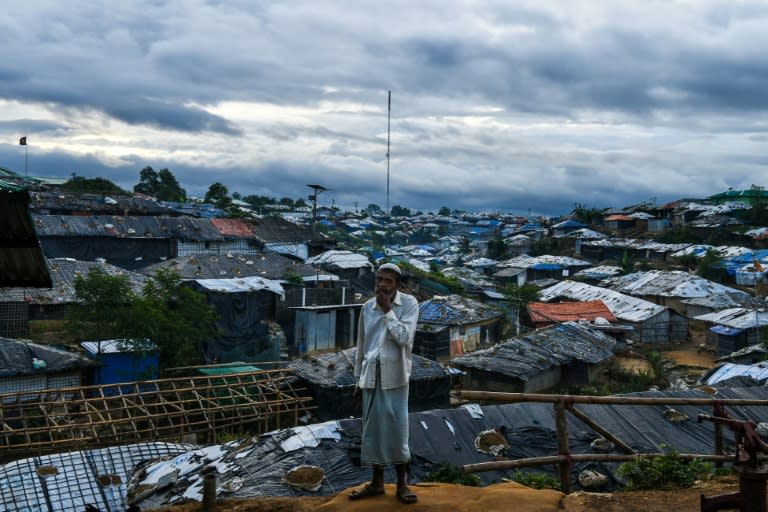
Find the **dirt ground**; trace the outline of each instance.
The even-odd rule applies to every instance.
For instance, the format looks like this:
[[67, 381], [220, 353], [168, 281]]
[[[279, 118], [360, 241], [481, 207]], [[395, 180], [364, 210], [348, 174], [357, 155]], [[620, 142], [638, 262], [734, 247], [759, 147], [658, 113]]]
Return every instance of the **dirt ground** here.
[[[386, 494], [354, 502], [346, 498], [351, 488], [331, 497], [259, 498], [244, 500], [224, 500], [217, 505], [216, 511], [257, 512], [370, 512], [402, 510], [440, 512], [447, 510], [454, 512], [506, 511], [525, 512], [585, 512], [598, 510], [602, 512], [700, 512], [700, 495], [711, 496], [739, 491], [736, 477], [719, 477], [686, 489], [604, 493], [575, 492], [568, 495], [552, 490], [535, 490], [510, 481], [481, 488], [435, 483], [424, 483], [411, 486], [413, 491], [419, 496], [419, 502], [412, 505], [403, 505], [394, 497], [394, 485], [386, 485]], [[200, 503], [189, 503], [155, 510], [154, 512], [199, 512], [204, 510]]]

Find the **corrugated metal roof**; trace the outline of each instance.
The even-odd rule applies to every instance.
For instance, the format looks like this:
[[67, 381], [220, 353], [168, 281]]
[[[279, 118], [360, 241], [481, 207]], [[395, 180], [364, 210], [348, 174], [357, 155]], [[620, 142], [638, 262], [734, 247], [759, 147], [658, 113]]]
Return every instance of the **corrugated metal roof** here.
[[[312, 384], [327, 387], [350, 387], [356, 384], [353, 372], [353, 365], [356, 355], [356, 348], [353, 347], [342, 351], [313, 355], [295, 359], [289, 362], [288, 366], [296, 375]], [[450, 379], [449, 375], [443, 366], [437, 362], [414, 354], [410, 382], [438, 379]]]
[[592, 322], [596, 317], [601, 317], [612, 323], [617, 320], [604, 303], [600, 300], [592, 300], [594, 301], [551, 303], [534, 302], [527, 305], [528, 310], [532, 320], [537, 323], [553, 322], [558, 323], [569, 321], [587, 320]]
[[768, 311], [762, 310], [753, 310], [742, 308], [731, 308], [702, 315], [694, 317], [695, 319], [735, 328], [744, 329], [753, 328], [757, 326], [763, 326], [768, 324]]
[[500, 317], [501, 313], [498, 309], [475, 300], [455, 295], [436, 296], [419, 304], [419, 323], [423, 324], [428, 323], [446, 325], [460, 325], [480, 322]]
[[525, 381], [555, 366], [565, 366], [577, 362], [596, 363], [612, 358], [616, 340], [598, 330], [572, 322], [568, 322], [532, 332], [527, 335], [512, 339], [491, 348], [476, 351], [451, 359], [451, 364], [459, 367], [472, 368], [513, 377]]
[[326, 272], [317, 270], [312, 266], [298, 262], [277, 253], [249, 254], [229, 254], [224, 255], [214, 254], [200, 254], [178, 257], [145, 267], [138, 272], [150, 276], [160, 269], [169, 269], [175, 271], [185, 280], [198, 279], [215, 279], [245, 277], [260, 277], [276, 280], [283, 280], [288, 269], [306, 278], [322, 280], [337, 277]]
[[745, 365], [726, 362], [707, 374], [702, 380], [703, 384], [708, 385], [713, 385], [721, 381], [737, 377], [750, 377], [758, 381], [765, 381], [768, 377], [768, 366], [764, 363], [757, 363], [750, 365]]
[[620, 274], [622, 270], [619, 266], [604, 265], [593, 267], [579, 271], [574, 274], [576, 276], [600, 280]]
[[105, 237], [128, 238], [169, 238], [198, 241], [218, 241], [225, 239], [209, 219], [186, 217], [154, 216], [110, 216], [106, 215], [86, 216], [62, 215], [34, 215], [34, 221], [41, 237]]
[[40, 288], [18, 287], [0, 288], [0, 302], [25, 301], [35, 304], [67, 304], [75, 301], [74, 281], [79, 276], [86, 277], [92, 269], [99, 269], [110, 275], [123, 275], [127, 276], [131, 289], [136, 293], [140, 293], [145, 283], [150, 278], [100, 261], [89, 262], [76, 260], [68, 258], [54, 258], [48, 260], [52, 282], [52, 288]]
[[51, 278], [36, 233], [29, 211], [29, 194], [24, 188], [8, 183], [0, 181], [0, 286], [51, 287]]
[[266, 290], [284, 297], [284, 291], [281, 285], [276, 281], [271, 280], [258, 277], [244, 277], [246, 278], [222, 279], [198, 279], [193, 281], [207, 290], [224, 293], [230, 293], [249, 292]]
[[247, 224], [241, 220], [237, 219], [213, 218], [209, 220], [222, 236], [228, 237], [237, 238], [256, 239], [253, 233], [249, 228]]
[[666, 308], [653, 303], [612, 290], [570, 280], [566, 280], [543, 290], [539, 294], [539, 299], [544, 302], [549, 302], [560, 297], [578, 301], [597, 300], [602, 300], [617, 319], [635, 322], [641, 322], [664, 312]]
[[500, 267], [530, 268], [538, 264], [555, 264], [564, 267], [575, 267], [582, 266], [586, 267], [592, 264], [586, 261], [564, 256], [548, 255], [537, 256], [519, 255], [503, 262], [499, 263]]
[[350, 251], [340, 250], [329, 250], [318, 255], [307, 259], [306, 263], [312, 265], [335, 267], [342, 269], [347, 269], [366, 268], [373, 269], [373, 265], [365, 255]]
[[667, 271], [653, 270], [645, 272], [638, 272], [607, 279], [603, 284], [614, 290], [631, 295], [640, 296], [658, 296], [684, 298], [691, 298], [712, 296], [720, 294], [726, 294], [732, 297], [750, 297], [747, 293], [733, 288], [727, 287], [704, 278], [681, 271]]

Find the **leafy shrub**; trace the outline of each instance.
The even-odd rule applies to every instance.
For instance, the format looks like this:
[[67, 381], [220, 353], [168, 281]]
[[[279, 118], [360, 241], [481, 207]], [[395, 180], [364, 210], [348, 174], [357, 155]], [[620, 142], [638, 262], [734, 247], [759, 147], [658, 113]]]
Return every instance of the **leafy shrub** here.
[[464, 472], [460, 467], [454, 466], [446, 462], [443, 462], [426, 475], [423, 480], [427, 481], [458, 484], [461, 485], [479, 487], [481, 483], [480, 477], [474, 474]]
[[656, 489], [666, 487], [691, 487], [697, 480], [708, 479], [714, 474], [713, 464], [697, 459], [686, 461], [680, 458], [677, 450], [671, 449], [662, 456], [648, 457], [639, 457], [634, 460], [620, 464], [616, 474], [626, 479], [627, 483], [625, 487], [630, 490], [643, 489]]
[[541, 473], [531, 472], [524, 473], [517, 469], [512, 479], [516, 482], [531, 488], [540, 489], [548, 488], [558, 490], [560, 489], [560, 483], [558, 479], [553, 476]]

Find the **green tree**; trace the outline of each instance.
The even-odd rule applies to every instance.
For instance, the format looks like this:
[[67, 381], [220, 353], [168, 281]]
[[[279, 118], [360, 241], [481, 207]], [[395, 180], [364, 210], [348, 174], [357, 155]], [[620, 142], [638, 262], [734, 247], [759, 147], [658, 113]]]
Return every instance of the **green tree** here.
[[66, 330], [78, 339], [88, 341], [98, 341], [125, 338], [125, 333], [130, 330], [132, 319], [131, 311], [138, 297], [133, 293], [127, 274], [110, 274], [95, 266], [84, 276], [77, 276], [74, 281], [74, 286], [76, 302], [69, 308], [65, 321]]
[[128, 278], [124, 274], [113, 275], [96, 268], [83, 277], [77, 277], [74, 283], [77, 302], [69, 310], [66, 321], [67, 330], [78, 339], [98, 341], [112, 339], [119, 339], [142, 347], [144, 340], [150, 340], [158, 347], [160, 368], [198, 364], [203, 362], [203, 343], [212, 339], [216, 334], [216, 315], [214, 307], [207, 304], [205, 296], [181, 284], [180, 275], [168, 270], [159, 270], [152, 279], [148, 280], [140, 294], [133, 293]]
[[182, 188], [173, 174], [169, 169], [165, 168], [155, 171], [151, 166], [147, 166], [140, 171], [139, 182], [133, 187], [134, 192], [141, 193], [155, 197], [159, 200], [166, 201], [186, 201], [186, 191]]
[[698, 275], [704, 278], [718, 283], [722, 283], [727, 274], [722, 264], [722, 258], [715, 252], [709, 248], [699, 261], [698, 268]]
[[500, 234], [497, 234], [493, 239], [489, 240], [488, 244], [487, 253], [488, 258], [494, 259], [498, 259], [503, 258], [506, 254], [507, 246]]
[[440, 208], [438, 212], [438, 215], [443, 216], [450, 216], [451, 214], [451, 209], [446, 206], [444, 206]]
[[461, 235], [458, 240], [459, 242], [459, 250], [460, 254], [469, 254], [471, 251], [471, 238], [467, 235]]
[[538, 300], [539, 289], [535, 286], [530, 284], [526, 284], [519, 286], [516, 284], [511, 284], [504, 289], [503, 292], [511, 308], [517, 311], [521, 323], [528, 325], [532, 324], [530, 317], [527, 310], [527, 304]]
[[629, 252], [625, 250], [623, 254], [622, 261], [621, 259], [620, 265], [623, 274], [628, 274], [633, 272], [634, 268], [634, 262], [630, 256]]
[[204, 200], [205, 203], [210, 203], [214, 204], [220, 208], [225, 208], [229, 205], [231, 201], [228, 195], [228, 190], [226, 186], [219, 182], [212, 183], [205, 195]]
[[554, 244], [551, 238], [547, 237], [543, 237], [538, 240], [532, 243], [530, 251], [530, 256], [537, 256], [550, 254], [553, 250]]
[[370, 216], [378, 215], [383, 215], [384, 211], [377, 205], [372, 203], [367, 206], [366, 210]]
[[392, 216], [401, 217], [406, 217], [411, 216], [411, 211], [409, 208], [403, 207], [399, 205], [396, 205], [391, 208], [391, 212], [390, 212]]
[[585, 224], [595, 224], [602, 218], [602, 210], [595, 208], [590, 208], [578, 202], [574, 204], [574, 208], [571, 213], [572, 218]]
[[176, 273], [167, 269], [161, 269], [145, 284], [142, 295], [134, 310], [134, 317], [136, 322], [133, 339], [147, 338], [154, 342], [159, 350], [160, 368], [166, 368], [199, 364], [203, 362], [203, 345], [216, 336], [217, 330], [215, 324], [217, 317], [214, 307], [208, 304], [205, 296], [182, 284], [180, 276]]
[[156, 194], [157, 200], [168, 201], [182, 202], [186, 201], [186, 191], [181, 187], [176, 178], [170, 170], [165, 167], [158, 172], [159, 184]]
[[73, 173], [73, 177], [62, 185], [62, 189], [74, 193], [87, 193], [110, 194], [126, 194], [126, 192], [116, 185], [107, 179], [101, 177], [89, 178], [80, 177]]

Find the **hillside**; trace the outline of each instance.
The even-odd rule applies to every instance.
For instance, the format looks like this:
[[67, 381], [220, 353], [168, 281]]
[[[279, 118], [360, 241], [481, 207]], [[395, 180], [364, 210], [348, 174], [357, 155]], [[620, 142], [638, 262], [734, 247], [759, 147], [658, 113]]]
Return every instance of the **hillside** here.
[[[585, 512], [598, 510], [606, 512], [700, 512], [700, 495], [711, 496], [738, 491], [738, 480], [734, 477], [719, 477], [687, 489], [622, 492], [600, 494], [594, 493], [576, 492], [568, 495], [552, 490], [534, 490], [511, 481], [482, 488], [434, 483], [422, 483], [411, 487], [419, 495], [419, 503], [412, 505], [403, 505], [394, 498], [394, 485], [386, 486], [386, 495], [353, 502], [347, 498], [349, 489], [330, 497], [272, 498], [257, 498], [245, 500], [226, 500], [219, 503], [217, 511], [250, 512], [381, 512], [405, 510], [416, 512], [481, 512], [506, 511], [523, 512]], [[199, 502], [157, 509], [153, 512], [198, 512], [203, 510]]]

